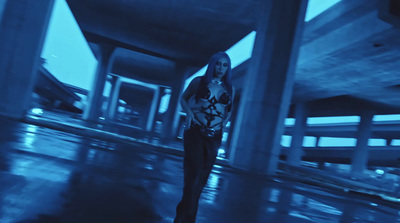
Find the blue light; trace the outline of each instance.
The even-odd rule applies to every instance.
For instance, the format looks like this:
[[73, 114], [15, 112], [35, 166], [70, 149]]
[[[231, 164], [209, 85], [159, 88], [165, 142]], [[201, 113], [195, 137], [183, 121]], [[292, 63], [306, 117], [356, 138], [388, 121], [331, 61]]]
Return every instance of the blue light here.
[[330, 8], [342, 0], [309, 0], [305, 17], [305, 22], [307, 22], [311, 20], [322, 13]]
[[246, 36], [231, 47], [226, 52], [229, 56], [231, 59], [232, 69], [233, 69], [241, 64], [245, 61], [251, 58], [255, 39], [256, 35], [256, 31], [252, 31]]
[[373, 119], [373, 121], [399, 121], [400, 119], [400, 114], [393, 114], [391, 115], [375, 115]]
[[43, 110], [39, 108], [34, 108], [30, 111], [34, 114], [37, 115], [42, 115], [43, 114]]
[[218, 157], [225, 157], [225, 150], [221, 148], [218, 150]]
[[307, 124], [319, 124], [326, 123], [324, 124], [341, 123], [357, 123], [360, 121], [360, 117], [358, 116], [333, 116], [329, 117], [311, 117], [307, 119]]
[[285, 121], [285, 126], [293, 126], [295, 123], [295, 119], [293, 118], [286, 118]]

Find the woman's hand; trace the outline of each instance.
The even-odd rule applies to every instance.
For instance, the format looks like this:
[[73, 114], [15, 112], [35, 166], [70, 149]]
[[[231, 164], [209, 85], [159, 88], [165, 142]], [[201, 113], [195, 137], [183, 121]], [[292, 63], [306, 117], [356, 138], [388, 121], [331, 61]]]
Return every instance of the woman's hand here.
[[186, 123], [185, 128], [186, 130], [190, 128], [192, 121], [197, 124], [201, 124], [196, 119], [193, 112], [190, 107], [189, 108], [188, 102], [191, 97], [195, 95], [198, 90], [201, 81], [201, 77], [197, 77], [195, 78], [194, 78], [186, 89], [183, 93], [180, 100], [180, 103], [183, 109], [186, 113]]
[[190, 110], [189, 110], [186, 115], [186, 121], [185, 128], [186, 130], [190, 128], [192, 123], [192, 122], [196, 124], [201, 125], [201, 123], [195, 118], [194, 113]]
[[194, 118], [194, 116], [193, 112], [189, 111], [191, 112], [187, 112], [186, 117], [185, 130], [188, 130], [190, 128], [191, 122]]

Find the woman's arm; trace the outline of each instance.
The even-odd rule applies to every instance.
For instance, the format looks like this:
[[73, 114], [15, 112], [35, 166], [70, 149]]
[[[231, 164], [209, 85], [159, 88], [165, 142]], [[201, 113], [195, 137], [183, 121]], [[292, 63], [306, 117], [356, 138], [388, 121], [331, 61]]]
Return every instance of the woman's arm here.
[[201, 81], [201, 77], [195, 77], [190, 83], [183, 93], [180, 100], [180, 104], [186, 114], [186, 129], [189, 129], [192, 121], [197, 122], [195, 118], [194, 119], [194, 114], [188, 104], [189, 99], [197, 93]]

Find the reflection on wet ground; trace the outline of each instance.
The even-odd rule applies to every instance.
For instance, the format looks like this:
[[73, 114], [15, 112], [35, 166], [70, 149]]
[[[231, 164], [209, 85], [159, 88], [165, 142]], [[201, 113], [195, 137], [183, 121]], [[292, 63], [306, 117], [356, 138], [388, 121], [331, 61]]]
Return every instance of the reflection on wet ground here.
[[[126, 143], [113, 143], [84, 137], [32, 125], [1, 119], [0, 151], [0, 222], [167, 222], [172, 222], [175, 212], [175, 207], [181, 196], [183, 176], [182, 169], [182, 157], [160, 152]], [[230, 168], [216, 165], [201, 198], [197, 222], [225, 222], [229, 223], [242, 222], [367, 222], [399, 222], [399, 205], [373, 197], [326, 189], [278, 178], [266, 178], [235, 171]]]

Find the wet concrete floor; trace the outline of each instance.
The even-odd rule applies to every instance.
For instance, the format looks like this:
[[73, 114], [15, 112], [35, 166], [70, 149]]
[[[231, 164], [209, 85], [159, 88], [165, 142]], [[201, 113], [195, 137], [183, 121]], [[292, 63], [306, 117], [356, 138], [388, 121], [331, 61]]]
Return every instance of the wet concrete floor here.
[[[41, 223], [56, 222], [103, 222], [118, 223], [130, 222], [141, 223], [172, 222], [175, 212], [175, 207], [180, 199], [183, 185], [182, 157], [156, 151], [145, 146], [128, 143], [114, 143], [85, 137], [33, 125], [1, 119], [0, 134], [0, 222], [36, 222]], [[286, 222], [290, 223], [313, 222], [321, 223], [330, 222], [400, 222], [399, 205], [376, 198], [313, 186], [277, 177], [262, 177], [233, 170], [228, 167], [216, 165], [203, 192], [200, 202], [197, 223], [231, 223]]]

